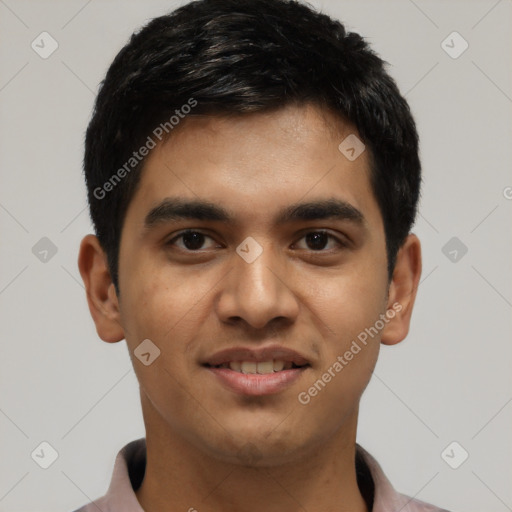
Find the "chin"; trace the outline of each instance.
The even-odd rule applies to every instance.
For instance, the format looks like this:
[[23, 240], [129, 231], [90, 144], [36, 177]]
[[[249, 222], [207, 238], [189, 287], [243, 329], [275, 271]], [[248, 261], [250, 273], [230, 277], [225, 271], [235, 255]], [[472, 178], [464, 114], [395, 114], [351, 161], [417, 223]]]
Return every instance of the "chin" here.
[[301, 445], [291, 445], [289, 442], [285, 445], [280, 443], [260, 441], [247, 441], [244, 445], [242, 441], [239, 446], [235, 448], [231, 448], [221, 451], [216, 447], [215, 457], [225, 462], [245, 467], [258, 468], [278, 466], [295, 461], [302, 456], [305, 448]]
[[214, 438], [202, 439], [203, 448], [210, 452], [213, 457], [224, 462], [237, 465], [251, 467], [271, 467], [293, 462], [304, 456], [308, 446], [313, 447], [316, 443], [315, 435], [308, 436], [305, 430], [296, 426], [283, 428], [283, 415], [278, 418], [274, 417], [270, 427], [268, 421], [257, 421], [245, 424], [245, 428], [240, 428], [240, 423], [232, 425], [222, 424], [226, 428]]

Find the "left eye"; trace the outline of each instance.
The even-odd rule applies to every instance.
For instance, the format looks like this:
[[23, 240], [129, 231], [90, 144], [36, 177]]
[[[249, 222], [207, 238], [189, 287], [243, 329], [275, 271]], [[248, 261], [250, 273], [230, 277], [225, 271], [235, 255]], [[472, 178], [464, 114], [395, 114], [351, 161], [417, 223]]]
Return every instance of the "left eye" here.
[[302, 238], [307, 240], [307, 244], [308, 243], [314, 247], [310, 249], [317, 252], [325, 248], [326, 243], [330, 239], [336, 241], [338, 247], [344, 247], [347, 245], [341, 241], [341, 240], [325, 231], [312, 231], [305, 234]]
[[[168, 242], [166, 245], [170, 246], [175, 245], [176, 241], [182, 239], [184, 245], [178, 248], [193, 252], [200, 250], [205, 238], [213, 239], [213, 238], [199, 231], [189, 230], [179, 234]], [[310, 231], [301, 237], [301, 239], [306, 239], [306, 243], [311, 246], [306, 249], [317, 252], [324, 249], [329, 239], [336, 241], [337, 245], [341, 247], [347, 246], [341, 240], [325, 231]]]
[[196, 251], [201, 248], [204, 238], [209, 238], [213, 240], [212, 238], [199, 231], [188, 230], [178, 235], [169, 241], [166, 245], [174, 245], [175, 240], [183, 239], [184, 245], [187, 247], [181, 247], [179, 248], [191, 251]]

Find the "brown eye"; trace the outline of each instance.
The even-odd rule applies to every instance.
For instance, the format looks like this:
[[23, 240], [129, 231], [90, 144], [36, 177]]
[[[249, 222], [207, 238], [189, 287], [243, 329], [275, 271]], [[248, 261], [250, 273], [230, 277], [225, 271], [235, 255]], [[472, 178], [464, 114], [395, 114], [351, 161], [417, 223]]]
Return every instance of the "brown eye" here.
[[325, 231], [312, 231], [301, 237], [306, 240], [306, 249], [318, 252], [329, 252], [324, 250], [327, 245], [329, 240], [331, 239], [335, 241], [338, 247], [346, 247], [346, 244], [341, 241], [341, 240]]
[[185, 251], [193, 252], [201, 249], [204, 243], [205, 239], [213, 239], [207, 235], [199, 231], [192, 230], [188, 230], [179, 234], [165, 244], [168, 246], [176, 245], [176, 241], [182, 239], [182, 245], [177, 247]]
[[324, 232], [311, 232], [313, 233], [308, 233], [305, 237], [308, 245], [311, 249], [316, 250], [320, 250], [324, 249], [329, 240], [329, 236]]

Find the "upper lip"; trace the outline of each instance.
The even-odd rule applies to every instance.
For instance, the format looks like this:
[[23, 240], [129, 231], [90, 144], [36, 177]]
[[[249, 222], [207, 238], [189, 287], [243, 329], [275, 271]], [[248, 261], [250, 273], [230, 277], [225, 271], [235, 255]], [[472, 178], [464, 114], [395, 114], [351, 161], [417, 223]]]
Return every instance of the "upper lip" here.
[[206, 365], [215, 366], [234, 361], [242, 361], [260, 362], [274, 360], [280, 360], [286, 362], [291, 362], [298, 366], [308, 365], [309, 361], [304, 356], [293, 350], [279, 346], [271, 346], [262, 348], [236, 347], [227, 349], [217, 352], [202, 362]]

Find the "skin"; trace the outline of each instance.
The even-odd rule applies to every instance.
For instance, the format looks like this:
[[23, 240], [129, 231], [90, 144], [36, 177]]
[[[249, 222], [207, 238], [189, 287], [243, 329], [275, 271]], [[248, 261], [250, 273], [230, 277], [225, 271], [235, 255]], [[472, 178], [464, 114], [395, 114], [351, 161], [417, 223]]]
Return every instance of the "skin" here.
[[[139, 186], [129, 206], [122, 231], [119, 264], [119, 297], [112, 283], [104, 254], [96, 237], [88, 234], [80, 245], [79, 267], [87, 292], [88, 304], [100, 338], [111, 343], [126, 340], [139, 383], [147, 444], [146, 477], [136, 495], [143, 508], [154, 512], [196, 509], [200, 512], [322, 510], [359, 512], [368, 510], [357, 486], [354, 462], [359, 401], [377, 361], [380, 344], [394, 345], [406, 337], [421, 272], [421, 254], [419, 238], [410, 233], [399, 252], [392, 280], [388, 280], [383, 220], [370, 186], [367, 150], [351, 162], [337, 149], [341, 141], [356, 128], [314, 105], [294, 105], [271, 112], [232, 117], [187, 117], [166, 143], [160, 144], [148, 155]], [[238, 346], [261, 347], [276, 343], [297, 351], [309, 360], [311, 366], [289, 387], [275, 395], [251, 397], [237, 395], [225, 388], [199, 363], [219, 350]], [[212, 221], [183, 220], [158, 224], [153, 230], [144, 230], [144, 216], [163, 199], [172, 196], [208, 200], [234, 211], [236, 222], [234, 226]], [[294, 202], [335, 197], [344, 200], [364, 214], [362, 225], [346, 220], [309, 220], [277, 226], [272, 222], [278, 210]], [[396, 302], [403, 308], [306, 406], [298, 402], [298, 393], [308, 390], [349, 347], [358, 334], [374, 324]], [[151, 365], [145, 366], [132, 354], [143, 339], [150, 339], [162, 352]], [[250, 235], [264, 250], [256, 260], [249, 264], [234, 250]], [[181, 238], [169, 246], [168, 242], [186, 228], [193, 228], [207, 235], [196, 252]], [[317, 250], [304, 234], [321, 229], [333, 235]], [[349, 241], [343, 248], [336, 239]]]

